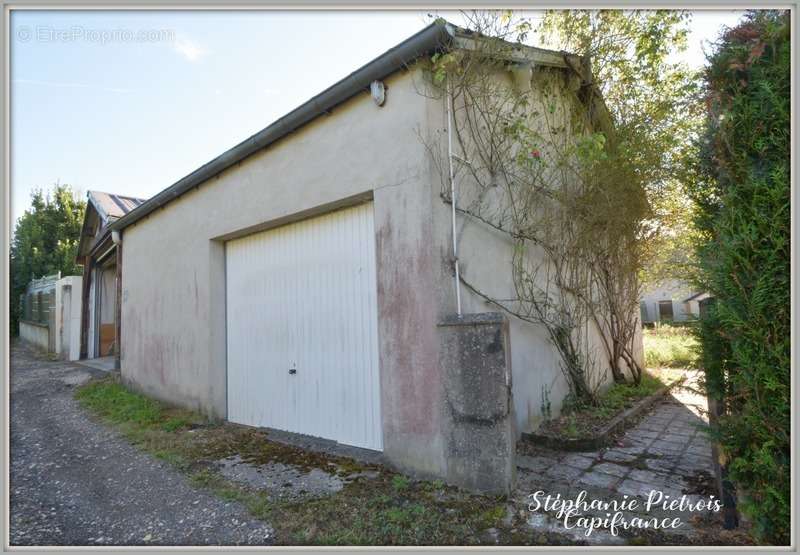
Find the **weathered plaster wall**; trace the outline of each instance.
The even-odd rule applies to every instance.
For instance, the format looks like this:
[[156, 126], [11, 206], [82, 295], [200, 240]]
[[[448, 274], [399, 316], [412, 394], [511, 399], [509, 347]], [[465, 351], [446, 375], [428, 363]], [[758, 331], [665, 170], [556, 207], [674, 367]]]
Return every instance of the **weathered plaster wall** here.
[[[180, 198], [124, 231], [122, 301], [122, 376], [130, 384], [148, 394], [225, 418], [226, 412], [225, 240], [324, 211], [346, 202], [357, 202], [373, 197], [375, 214], [382, 418], [386, 459], [397, 467], [424, 476], [446, 476], [453, 438], [447, 423], [444, 366], [440, 360], [442, 336], [436, 326], [455, 313], [450, 208], [441, 198], [443, 179], [426, 146], [447, 144], [444, 101], [419, 94], [425, 85], [420, 70], [387, 78], [387, 102], [381, 109], [364, 93]], [[543, 328], [511, 317], [508, 326], [516, 432], [532, 430], [541, 421], [545, 390], [555, 416], [567, 391], [557, 355]], [[465, 277], [498, 299], [514, 296], [510, 245], [506, 236], [462, 215], [457, 220], [461, 264]], [[494, 312], [498, 309], [462, 287], [464, 313]], [[599, 347], [590, 337], [590, 350]]]
[[437, 262], [429, 242], [433, 229], [430, 166], [417, 133], [427, 127], [429, 103], [419, 92], [421, 73], [414, 69], [387, 78], [387, 99], [384, 107], [375, 106], [368, 93], [361, 94], [287, 137], [123, 231], [122, 342], [121, 369], [124, 380], [150, 395], [205, 411], [220, 418], [226, 415], [226, 357], [224, 240], [327, 209], [344, 199], [374, 198], [384, 455], [396, 466], [425, 475], [441, 475], [445, 467], [440, 410], [442, 391], [436, 335], [437, 299], [431, 285]]
[[447, 457], [448, 463], [447, 478], [450, 482], [472, 490], [496, 494], [511, 494], [516, 478], [516, 463], [515, 456], [517, 437], [514, 420], [507, 320], [502, 313], [484, 313], [475, 315], [451, 316], [439, 324], [440, 358], [446, 391], [445, 400], [445, 425], [448, 430]]
[[[558, 415], [569, 389], [560, 367], [560, 357], [550, 341], [544, 327], [509, 316], [509, 334], [517, 433], [533, 431], [546, 415], [547, 404], [552, 417]], [[456, 220], [461, 277], [494, 299], [508, 300], [516, 297], [512, 270], [512, 245], [508, 235], [459, 211]], [[446, 133], [447, 125], [445, 101], [441, 99], [436, 116], [438, 135], [427, 138], [430, 144], [437, 144], [439, 176], [432, 192], [436, 232], [432, 235], [439, 262], [438, 273], [439, 316], [443, 319], [456, 312], [456, 302], [452, 260], [451, 204], [442, 200], [442, 194], [449, 198], [449, 184], [442, 170], [446, 171]], [[610, 386], [611, 378], [603, 348], [596, 330], [590, 324], [584, 332], [584, 352], [596, 360], [599, 388]], [[457, 161], [457, 206], [471, 210], [480, 193], [462, 163]], [[497, 306], [461, 285], [462, 313], [480, 313], [500, 310]], [[577, 98], [566, 89], [567, 81], [560, 82], [556, 79], [553, 85], [557, 91], [548, 99], [560, 104], [559, 109], [569, 108], [569, 102], [577, 102]], [[497, 207], [502, 203], [501, 188], [485, 192], [480, 204]], [[503, 73], [496, 75], [499, 86], [513, 87], [510, 75]], [[542, 78], [542, 74], [534, 71], [533, 80]], [[501, 214], [489, 209], [486, 214]], [[544, 70], [551, 75], [558, 70]]]
[[49, 347], [49, 343], [50, 331], [47, 325], [39, 324], [30, 322], [20, 321], [20, 339], [23, 341], [28, 343], [41, 350], [47, 351]]
[[58, 334], [56, 341], [56, 352], [63, 360], [78, 360], [80, 356], [81, 304], [82, 276], [68, 276], [63, 278], [56, 283], [56, 327]]

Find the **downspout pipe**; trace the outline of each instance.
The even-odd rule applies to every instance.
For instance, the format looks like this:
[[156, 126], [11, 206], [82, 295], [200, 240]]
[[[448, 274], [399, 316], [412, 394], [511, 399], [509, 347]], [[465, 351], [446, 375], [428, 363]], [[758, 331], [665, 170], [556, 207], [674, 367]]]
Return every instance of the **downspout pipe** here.
[[447, 129], [448, 143], [448, 158], [450, 189], [451, 203], [451, 225], [454, 271], [454, 282], [456, 301], [457, 314], [460, 318], [462, 314], [459, 260], [458, 255], [458, 245], [456, 211], [456, 203], [457, 199], [453, 159], [454, 157], [452, 141], [452, 126], [454, 122], [452, 87], [448, 78], [446, 94]]

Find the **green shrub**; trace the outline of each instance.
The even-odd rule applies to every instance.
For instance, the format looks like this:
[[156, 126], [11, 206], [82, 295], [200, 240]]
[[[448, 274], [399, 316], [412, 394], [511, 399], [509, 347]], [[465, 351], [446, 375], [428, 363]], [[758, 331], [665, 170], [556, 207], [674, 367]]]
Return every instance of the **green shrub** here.
[[696, 223], [702, 238], [698, 245], [699, 285], [716, 299], [698, 331], [708, 390], [723, 402], [723, 412], [715, 432], [728, 461], [729, 474], [743, 495], [742, 510], [753, 519], [755, 536], [762, 542], [788, 544], [790, 528], [790, 280], [790, 29], [788, 12], [767, 10], [751, 12], [740, 25], [727, 31], [717, 44], [706, 71], [707, 125], [700, 143], [700, 164], [692, 192], [697, 208]]

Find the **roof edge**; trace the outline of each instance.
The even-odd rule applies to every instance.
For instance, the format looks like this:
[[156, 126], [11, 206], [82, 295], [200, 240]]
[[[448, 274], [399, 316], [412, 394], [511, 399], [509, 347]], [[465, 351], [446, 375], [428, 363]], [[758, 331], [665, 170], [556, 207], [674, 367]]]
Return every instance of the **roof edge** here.
[[448, 47], [455, 37], [455, 28], [444, 20], [438, 20], [360, 68], [257, 133], [212, 160], [160, 192], [108, 226], [113, 230], [119, 230], [135, 223], [157, 209], [258, 151], [266, 147], [306, 124], [325, 112], [367, 89], [372, 81], [384, 78], [420, 56]]

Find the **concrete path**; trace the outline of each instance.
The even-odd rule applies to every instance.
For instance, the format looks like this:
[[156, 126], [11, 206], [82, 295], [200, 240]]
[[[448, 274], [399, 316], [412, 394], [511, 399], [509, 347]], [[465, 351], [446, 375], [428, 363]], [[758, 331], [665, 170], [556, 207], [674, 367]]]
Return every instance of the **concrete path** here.
[[104, 375], [101, 371], [73, 364], [46, 360], [17, 344], [11, 350], [10, 527], [10, 545], [268, 545], [274, 542], [272, 530], [266, 523], [253, 519], [241, 505], [223, 501], [209, 493], [193, 488], [184, 476], [168, 465], [136, 449], [112, 430], [90, 419], [73, 398], [74, 387], [87, 381], [93, 375]]
[[[688, 502], [695, 502], [715, 493], [710, 486], [713, 473], [710, 442], [705, 431], [707, 423], [706, 400], [697, 390], [699, 373], [689, 373], [687, 382], [662, 402], [623, 435], [612, 447], [589, 452], [571, 453], [528, 446], [524, 450], [525, 454], [518, 455], [518, 486], [516, 497], [520, 503], [531, 494], [539, 490], [573, 500], [584, 489], [588, 498], [622, 501], [627, 497], [637, 497], [644, 503], [653, 490], [660, 492], [664, 501], [680, 499], [685, 495]], [[666, 531], [673, 534], [692, 534], [692, 517], [708, 516], [707, 512], [661, 511], [654, 509], [649, 514], [682, 516], [683, 523], [678, 529]], [[558, 531], [559, 525], [544, 514], [532, 516], [531, 525]], [[606, 534], [593, 532], [596, 543], [623, 543], [623, 538], [613, 538]]]
[[115, 370], [115, 356], [107, 356], [91, 359], [87, 359], [74, 362], [77, 364], [100, 370], [107, 372], [111, 372]]

